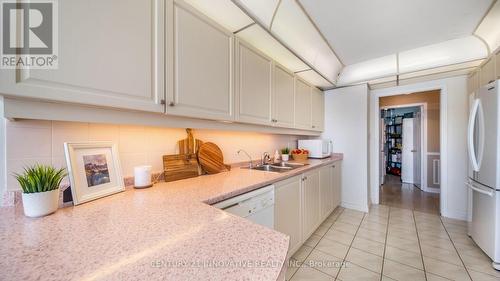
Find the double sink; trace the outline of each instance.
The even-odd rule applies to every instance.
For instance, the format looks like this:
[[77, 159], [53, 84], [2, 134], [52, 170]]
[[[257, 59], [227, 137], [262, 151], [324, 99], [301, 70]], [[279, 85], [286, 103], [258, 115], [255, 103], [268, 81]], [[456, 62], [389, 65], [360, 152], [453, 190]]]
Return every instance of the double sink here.
[[296, 163], [283, 162], [279, 163], [267, 164], [253, 166], [251, 167], [241, 167], [245, 169], [250, 169], [264, 171], [273, 172], [284, 173], [307, 165], [309, 164], [301, 163]]

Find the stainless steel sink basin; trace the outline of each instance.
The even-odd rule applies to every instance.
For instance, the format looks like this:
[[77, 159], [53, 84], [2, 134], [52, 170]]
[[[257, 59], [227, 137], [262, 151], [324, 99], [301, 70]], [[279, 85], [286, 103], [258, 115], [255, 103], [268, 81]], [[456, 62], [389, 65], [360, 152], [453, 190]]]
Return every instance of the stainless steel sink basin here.
[[281, 162], [283, 163], [278, 163], [262, 165], [253, 166], [252, 168], [248, 167], [243, 167], [241, 168], [248, 169], [258, 170], [262, 171], [275, 172], [281, 173], [293, 170], [294, 169], [302, 167], [308, 164], [298, 163], [293, 163]]

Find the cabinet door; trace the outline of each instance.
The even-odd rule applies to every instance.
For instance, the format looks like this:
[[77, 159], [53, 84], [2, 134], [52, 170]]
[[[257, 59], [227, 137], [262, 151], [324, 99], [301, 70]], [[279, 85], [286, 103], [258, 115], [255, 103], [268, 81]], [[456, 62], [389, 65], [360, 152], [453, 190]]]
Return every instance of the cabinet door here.
[[327, 218], [329, 214], [333, 211], [334, 201], [333, 178], [333, 170], [331, 166], [326, 166], [319, 169], [320, 176], [320, 213], [321, 221]]
[[279, 65], [275, 64], [274, 69], [274, 87], [272, 103], [273, 105], [273, 116], [274, 122], [276, 126], [283, 127], [292, 128], [294, 121], [294, 77], [293, 73], [288, 72], [286, 69]]
[[313, 233], [317, 227], [321, 223], [320, 210], [320, 201], [319, 170], [315, 170], [305, 174], [303, 178], [302, 190], [303, 198], [303, 240], [307, 239]]
[[236, 106], [237, 120], [243, 122], [267, 125], [272, 125], [271, 116], [272, 75], [273, 61], [258, 51], [243, 42], [238, 40], [237, 45], [237, 52], [236, 75], [237, 79], [236, 88]]
[[295, 123], [294, 121], [295, 128], [301, 129], [305, 129], [310, 130], [312, 125], [311, 122], [311, 87], [300, 79], [296, 78], [295, 81], [295, 106], [294, 104], [295, 112]]
[[289, 255], [292, 255], [302, 244], [301, 220], [302, 216], [301, 199], [301, 184], [302, 178], [299, 176], [275, 183], [275, 229], [290, 236], [290, 246]]
[[340, 162], [336, 162], [331, 166], [333, 171], [332, 173], [333, 191], [333, 200], [334, 204], [333, 205], [333, 209], [334, 209], [341, 204], [341, 175], [341, 162], [339, 161]]
[[479, 76], [478, 71], [475, 71], [468, 76], [467, 84], [468, 94], [475, 93], [479, 88]]
[[233, 40], [233, 35], [211, 20], [182, 1], [175, 1], [173, 9], [173, 29], [172, 34], [174, 43], [173, 54], [174, 59], [173, 70], [173, 81], [174, 87], [167, 90], [167, 114], [219, 120], [234, 120], [233, 105]]
[[488, 84], [492, 82], [496, 79], [495, 72], [495, 57], [491, 57], [481, 68], [480, 73], [480, 86], [483, 86]]
[[92, 0], [75, 0], [73, 1], [58, 1], [58, 69], [0, 70], [0, 92], [6, 95], [56, 101], [157, 112], [165, 112], [161, 101], [164, 97], [164, 59], [165, 9], [163, 0], [133, 1], [112, 0], [108, 1]]
[[323, 131], [324, 125], [324, 93], [318, 89], [314, 87], [313, 86], [311, 95], [312, 105], [312, 129], [318, 131]]

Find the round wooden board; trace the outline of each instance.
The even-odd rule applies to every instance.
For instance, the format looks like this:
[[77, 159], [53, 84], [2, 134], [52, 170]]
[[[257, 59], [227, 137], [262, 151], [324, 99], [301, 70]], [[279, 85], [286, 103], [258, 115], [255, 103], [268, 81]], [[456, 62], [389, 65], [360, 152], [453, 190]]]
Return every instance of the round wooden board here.
[[198, 155], [198, 159], [199, 163], [203, 170], [210, 174], [215, 174], [227, 169], [229, 168], [223, 163], [223, 155], [221, 149], [215, 144], [210, 142], [206, 142], [199, 148]]

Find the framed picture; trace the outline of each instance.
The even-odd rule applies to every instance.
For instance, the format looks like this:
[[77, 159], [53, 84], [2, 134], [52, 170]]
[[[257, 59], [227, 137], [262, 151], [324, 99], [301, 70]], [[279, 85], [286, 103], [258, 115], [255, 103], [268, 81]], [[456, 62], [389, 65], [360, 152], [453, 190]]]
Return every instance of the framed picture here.
[[78, 143], [64, 143], [67, 167], [71, 185], [71, 189], [74, 205], [76, 205], [126, 190], [122, 176], [117, 145], [112, 142], [80, 142]]

